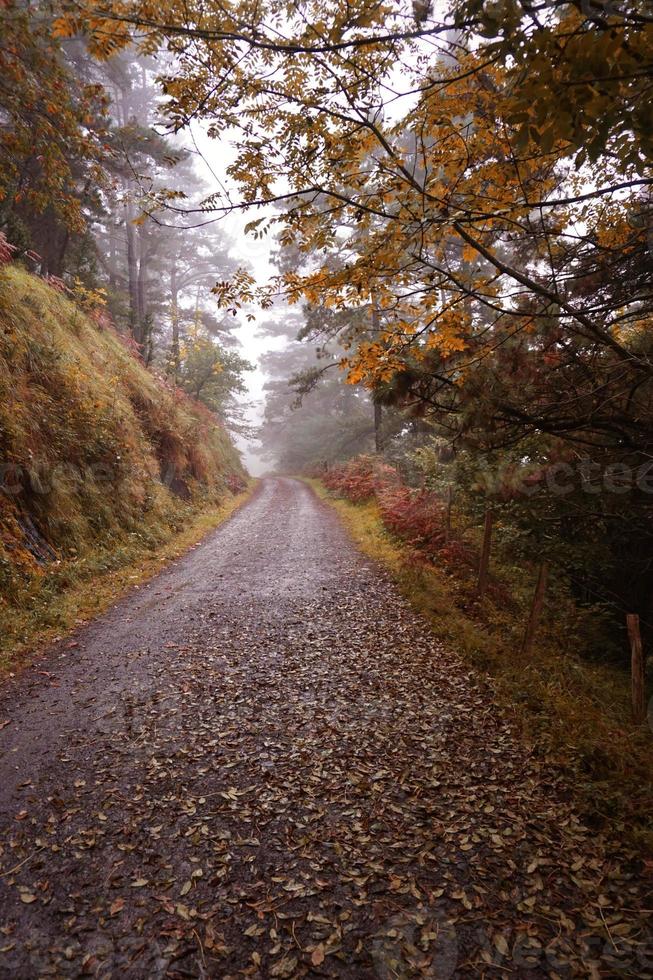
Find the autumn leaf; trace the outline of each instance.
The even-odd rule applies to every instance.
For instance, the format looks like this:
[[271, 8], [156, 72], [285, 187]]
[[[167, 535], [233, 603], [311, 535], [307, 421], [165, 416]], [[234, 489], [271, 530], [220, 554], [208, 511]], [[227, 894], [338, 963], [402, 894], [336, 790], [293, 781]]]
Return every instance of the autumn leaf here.
[[312, 965], [317, 966], [321, 965], [324, 961], [325, 957], [325, 951], [324, 946], [320, 943], [313, 951], [311, 955], [311, 961]]

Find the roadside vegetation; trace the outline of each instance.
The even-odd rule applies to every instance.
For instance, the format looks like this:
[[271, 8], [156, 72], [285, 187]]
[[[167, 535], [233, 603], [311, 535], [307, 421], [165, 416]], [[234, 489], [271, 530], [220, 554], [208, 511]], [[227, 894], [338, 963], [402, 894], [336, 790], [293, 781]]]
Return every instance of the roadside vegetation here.
[[175, 554], [228, 514], [249, 482], [225, 427], [207, 408], [146, 369], [134, 350], [103, 316], [88, 315], [61, 290], [16, 267], [5, 267], [0, 278], [0, 437], [2, 445], [0, 508], [0, 629], [5, 667], [11, 653], [27, 643], [63, 632], [77, 620], [104, 609], [126, 587], [148, 577], [160, 561]]
[[605, 658], [595, 648], [605, 629], [600, 606], [579, 606], [564, 578], [554, 579], [532, 647], [525, 655], [522, 645], [537, 576], [536, 563], [516, 564], [510, 553], [511, 529], [507, 523], [496, 526], [496, 546], [487, 591], [481, 602], [476, 591], [481, 540], [477, 530], [459, 506], [452, 512], [451, 529], [447, 531], [447, 502], [432, 491], [407, 487], [395, 469], [371, 457], [361, 457], [309, 480], [319, 494], [336, 508], [360, 548], [389, 569], [405, 596], [424, 614], [436, 633], [473, 668], [488, 676], [503, 708], [513, 714], [536, 755], [568, 770], [590, 825], [622, 837], [647, 854], [653, 846], [650, 824], [650, 801], [653, 790], [653, 775], [650, 764], [651, 734], [648, 726], [632, 724], [630, 698], [630, 680], [617, 658]]

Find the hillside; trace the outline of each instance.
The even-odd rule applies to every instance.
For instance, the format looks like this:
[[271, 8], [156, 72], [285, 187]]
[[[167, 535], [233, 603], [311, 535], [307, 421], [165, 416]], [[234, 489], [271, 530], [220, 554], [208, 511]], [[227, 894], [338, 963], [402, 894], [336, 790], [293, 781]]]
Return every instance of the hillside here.
[[223, 502], [245, 487], [246, 477], [238, 454], [224, 429], [204, 407], [172, 389], [147, 370], [109, 324], [95, 321], [55, 288], [15, 267], [6, 267], [0, 280], [0, 630], [10, 647], [25, 638], [26, 621], [43, 626], [64, 625], [56, 598], [81, 580], [89, 580], [152, 553], [199, 514]]

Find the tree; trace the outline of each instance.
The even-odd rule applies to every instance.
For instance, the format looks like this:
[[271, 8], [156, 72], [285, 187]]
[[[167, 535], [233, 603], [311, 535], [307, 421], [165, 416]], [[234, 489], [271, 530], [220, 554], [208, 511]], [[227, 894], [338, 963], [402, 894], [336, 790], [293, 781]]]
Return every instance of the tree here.
[[11, 0], [0, 9], [0, 29], [3, 39], [0, 48], [0, 229], [23, 250], [36, 250], [42, 272], [59, 276], [63, 273], [70, 246], [85, 239], [89, 217], [98, 207], [98, 188], [105, 184], [108, 153], [106, 145], [106, 97], [101, 87], [94, 84], [77, 86], [60, 46], [51, 36], [50, 25], [42, 10]]
[[242, 435], [250, 435], [250, 427], [244, 419], [246, 405], [236, 397], [245, 393], [247, 389], [243, 379], [243, 372], [253, 370], [252, 365], [234, 351], [229, 351], [218, 343], [203, 326], [199, 315], [195, 324], [188, 332], [180, 347], [179, 365], [177, 383], [182, 389], [204, 404], [221, 419], [227, 428]]
[[595, 161], [606, 155], [618, 160], [624, 171], [632, 169], [633, 179], [650, 161], [653, 151], [653, 110], [651, 104], [653, 21], [647, 0], [560, 0], [549, 4], [527, 0], [505, 0], [490, 4], [477, 0], [459, 0], [454, 7], [458, 21], [472, 23], [487, 41], [482, 49], [503, 64], [510, 62], [513, 83], [514, 121], [521, 123], [521, 140], [528, 142], [532, 126], [537, 130], [537, 140], [549, 149], [559, 140], [564, 140], [576, 153], [576, 162]]
[[[163, 298], [152, 270], [163, 245], [162, 231], [148, 216], [151, 194], [167, 193], [170, 180], [176, 180], [178, 168], [187, 181], [183, 168], [189, 154], [161, 135], [153, 126], [156, 109], [155, 91], [146, 62], [131, 61], [119, 56], [107, 63], [106, 80], [108, 89], [113, 92], [112, 107], [113, 123], [110, 136], [113, 149], [113, 189], [108, 205], [108, 220], [102, 240], [105, 250], [103, 261], [115, 286], [126, 292], [129, 330], [148, 363], [153, 355], [153, 331], [156, 314], [163, 310]], [[154, 294], [151, 287], [156, 283]]]
[[[103, 64], [90, 63], [85, 50], [76, 51], [77, 72], [102, 84], [110, 99], [108, 142], [111, 148], [110, 185], [103, 192], [103, 213], [95, 220], [94, 231], [99, 263], [108, 278], [110, 310], [116, 323], [130, 332], [147, 363], [155, 363], [177, 379], [180, 371], [180, 348], [185, 331], [195, 325], [200, 307], [206, 319], [209, 304], [215, 306], [209, 290], [218, 275], [228, 275], [236, 266], [229, 258], [230, 240], [215, 226], [192, 228], [182, 218], [162, 212], [158, 202], [163, 198], [197, 200], [201, 182], [196, 173], [194, 154], [177, 138], [162, 134], [166, 122], [160, 117], [151, 57], [136, 58], [127, 52], [115, 54]], [[228, 334], [224, 317], [219, 331], [224, 341]]]
[[171, 331], [168, 361], [168, 368], [174, 379], [179, 375], [181, 362], [181, 348], [184, 332], [194, 325], [201, 306], [204, 323], [210, 333], [220, 336], [222, 342], [228, 344], [232, 343], [231, 334], [235, 324], [233, 318], [223, 315], [219, 318], [211, 317], [206, 300], [215, 308], [211, 290], [217, 275], [227, 276], [236, 269], [236, 263], [230, 256], [232, 244], [222, 230], [213, 224], [207, 228], [191, 229], [179, 224], [157, 229], [162, 245], [159, 264], [161, 277], [168, 280], [169, 288], [168, 314]]
[[[476, 43], [493, 19], [478, 4], [454, 9], [450, 20], [434, 20], [401, 7], [392, 12], [364, 3], [335, 5], [326, 12], [316, 3], [303, 3], [290, 15], [284, 5], [239, 4], [237, 20], [227, 11], [173, 2], [155, 19], [147, 7], [107, 9], [108, 17], [92, 25], [79, 8], [67, 28], [87, 28], [99, 53], [136, 27], [145, 31], [150, 48], [165, 36], [178, 55], [176, 71], [162, 79], [171, 118], [179, 128], [191, 118], [207, 118], [214, 136], [233, 128], [240, 131], [239, 155], [229, 172], [240, 188], [243, 206], [285, 200], [282, 212], [250, 223], [256, 234], [271, 223], [283, 225], [282, 243], [308, 256], [326, 255], [326, 260], [303, 275], [288, 271], [272, 286], [290, 297], [341, 310], [375, 302], [384, 313], [384, 330], [379, 339], [358, 345], [349, 363], [350, 378], [375, 388], [406, 367], [433, 362], [432, 351], [439, 352], [439, 375], [449, 387], [514, 337], [549, 328], [554, 319], [568, 341], [608, 353], [628, 368], [633, 383], [650, 374], [649, 362], [615, 335], [648, 314], [640, 290], [629, 291], [626, 313], [616, 304], [587, 311], [586, 294], [571, 287], [607, 270], [612, 276], [647, 260], [648, 210], [641, 196], [651, 179], [638, 171], [645, 148], [616, 157], [609, 152], [625, 126], [619, 109], [606, 116], [605, 132], [592, 148], [594, 190], [581, 191], [587, 177], [570, 166], [583, 126], [539, 125], [536, 118], [551, 102], [528, 67], [527, 55], [574, 38], [556, 86], [572, 82], [571, 51], [612, 52], [609, 72], [622, 108], [650, 83], [650, 25], [642, 14], [610, 17], [607, 29], [600, 19], [583, 17], [574, 4], [560, 3], [544, 28], [517, 1], [504, 4], [511, 41]], [[508, 411], [515, 427], [550, 426], [551, 420], [515, 407]], [[251, 286], [243, 279], [218, 288], [218, 297], [229, 306]], [[636, 79], [620, 79], [620, 43], [640, 65]], [[594, 117], [592, 87], [584, 74], [580, 90], [585, 121]], [[559, 433], [578, 438], [573, 417], [555, 421]], [[533, 85], [529, 97], [533, 115], [524, 120], [522, 86]], [[588, 412], [580, 403], [573, 415], [581, 431]], [[202, 70], [202, 58], [210, 57], [214, 70], [210, 80]], [[328, 256], [346, 251], [350, 259], [334, 265]], [[274, 20], [283, 11], [285, 30], [280, 36]], [[629, 194], [629, 198], [610, 198], [616, 187]], [[213, 197], [204, 206], [231, 208]], [[409, 110], [396, 109], [402, 94]]]
[[[334, 317], [333, 312], [305, 306], [301, 316], [286, 314], [280, 323], [272, 320], [267, 322], [265, 332], [283, 340], [283, 346], [266, 354], [262, 359], [262, 367], [267, 376], [264, 418], [259, 433], [265, 458], [275, 462], [282, 471], [299, 472], [328, 465], [374, 448], [373, 409], [367, 394], [346, 383], [337, 365], [344, 352], [337, 339], [333, 341], [334, 327], [327, 322]], [[337, 317], [340, 335], [347, 331], [346, 316]], [[332, 340], [328, 346], [322, 341]]]

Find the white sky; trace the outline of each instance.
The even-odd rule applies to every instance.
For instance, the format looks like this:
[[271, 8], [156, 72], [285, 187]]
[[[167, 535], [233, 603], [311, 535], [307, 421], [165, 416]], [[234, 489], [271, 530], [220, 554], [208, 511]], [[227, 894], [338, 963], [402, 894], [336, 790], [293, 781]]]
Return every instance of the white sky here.
[[[253, 403], [247, 417], [254, 424], [260, 423], [264, 406], [263, 386], [265, 377], [260, 367], [260, 358], [265, 352], [282, 347], [284, 342], [281, 338], [264, 336], [258, 331], [262, 322], [285, 316], [282, 305], [270, 311], [262, 311], [257, 307], [243, 310], [240, 327], [233, 331], [234, 335], [241, 343], [243, 356], [255, 365], [255, 370], [244, 375], [249, 390], [244, 400]], [[246, 224], [255, 218], [263, 215], [263, 210], [252, 210], [248, 212], [235, 211], [221, 219], [220, 224], [235, 243], [231, 255], [250, 270], [260, 284], [265, 283], [276, 271], [270, 260], [274, 240], [266, 237], [256, 240], [244, 231]], [[225, 171], [235, 154], [227, 139], [210, 139], [203, 128], [195, 126], [192, 132], [201, 155], [197, 160], [197, 169], [212, 190], [216, 189], [216, 175], [221, 182], [227, 183]], [[258, 476], [268, 468], [268, 464], [262, 462], [258, 454], [259, 443], [237, 438], [236, 442], [243, 455], [245, 464], [252, 475]], [[248, 323], [244, 315], [249, 312], [254, 313], [256, 320]], [[238, 193], [234, 192], [233, 199], [238, 201]]]

